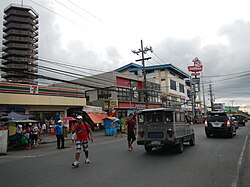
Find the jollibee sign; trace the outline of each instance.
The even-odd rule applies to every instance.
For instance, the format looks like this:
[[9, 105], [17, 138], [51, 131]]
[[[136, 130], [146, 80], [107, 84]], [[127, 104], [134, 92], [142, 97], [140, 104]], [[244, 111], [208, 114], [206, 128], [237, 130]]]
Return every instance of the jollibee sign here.
[[194, 72], [198, 75], [197, 71], [198, 72], [201, 72], [203, 67], [201, 61], [196, 57], [192, 60], [194, 63], [194, 65], [192, 66], [188, 66], [188, 70], [192, 72]]

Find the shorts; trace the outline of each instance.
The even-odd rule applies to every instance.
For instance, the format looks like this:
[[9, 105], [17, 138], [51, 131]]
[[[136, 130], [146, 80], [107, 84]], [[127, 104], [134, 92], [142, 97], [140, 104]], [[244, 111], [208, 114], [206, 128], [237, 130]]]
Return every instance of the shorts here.
[[84, 140], [77, 140], [75, 144], [76, 146], [76, 153], [80, 153], [81, 151], [81, 147], [83, 147], [83, 151], [88, 151], [88, 141], [86, 140], [82, 141]]
[[136, 140], [135, 133], [133, 132], [128, 132], [127, 140], [130, 142], [132, 141], [130, 140], [135, 141]]

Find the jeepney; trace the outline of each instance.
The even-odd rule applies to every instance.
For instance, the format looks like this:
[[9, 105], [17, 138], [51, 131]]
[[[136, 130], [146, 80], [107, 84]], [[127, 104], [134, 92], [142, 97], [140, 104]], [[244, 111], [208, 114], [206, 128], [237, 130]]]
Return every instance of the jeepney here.
[[183, 142], [189, 142], [190, 145], [193, 146], [195, 145], [195, 134], [191, 124], [189, 123], [184, 111], [179, 110], [181, 109], [163, 108], [156, 108], [152, 109], [145, 109], [138, 112], [137, 119], [137, 145], [144, 145], [146, 152], [151, 152], [153, 148], [166, 147], [170, 145], [175, 146], [177, 153], [182, 153], [184, 149]]

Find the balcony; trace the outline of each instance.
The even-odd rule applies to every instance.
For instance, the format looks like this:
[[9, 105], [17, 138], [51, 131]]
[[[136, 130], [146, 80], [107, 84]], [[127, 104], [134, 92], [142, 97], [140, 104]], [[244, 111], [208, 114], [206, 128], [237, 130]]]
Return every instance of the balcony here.
[[8, 10], [4, 11], [5, 15], [4, 18], [5, 20], [10, 16], [14, 15], [22, 17], [29, 17], [33, 19], [37, 19], [38, 17], [38, 13], [37, 15], [29, 13], [28, 11], [16, 10], [10, 9], [12, 10]]
[[37, 31], [39, 27], [38, 28], [38, 24], [37, 26], [33, 26], [25, 24], [11, 23], [7, 24], [3, 29], [3, 32], [7, 33], [9, 29], [10, 31], [11, 29], [24, 30], [29, 30], [33, 32]]
[[20, 71], [20, 70], [17, 72], [11, 71], [3, 73], [1, 75], [2, 78], [11, 78], [9, 77], [16, 78], [20, 78], [24, 77], [23, 78], [31, 79], [35, 79], [39, 76], [37, 75], [32, 72], [26, 71], [28, 70], [24, 71], [26, 70]]
[[2, 64], [8, 65], [7, 64], [15, 62], [18, 63], [27, 63], [33, 65], [38, 65], [38, 63], [34, 61], [38, 58], [36, 57], [35, 55], [33, 59], [29, 58], [21, 57], [8, 57], [4, 59], [7, 61], [3, 61]]
[[9, 56], [29, 56], [27, 57], [31, 56], [35, 56], [37, 53], [37, 51], [29, 51], [15, 50], [11, 50], [7, 51], [8, 52], [2, 54], [2, 58], [4, 58], [4, 59], [8, 57]]
[[10, 78], [5, 78], [6, 80], [6, 82], [10, 82], [21, 83], [30, 84], [34, 85], [37, 84], [37, 81], [32, 80], [34, 79], [21, 78], [23, 79], [17, 78], [12, 77]]
[[19, 30], [15, 30], [11, 29], [13, 30], [8, 30], [7, 32], [3, 34], [3, 38], [5, 38], [5, 39], [10, 36], [12, 35], [15, 36], [25, 36], [34, 37], [38, 36], [38, 31], [34, 32], [28, 31]]
[[30, 24], [30, 25], [34, 26], [38, 24], [38, 20], [35, 20], [30, 18], [26, 18], [11, 16], [8, 17], [8, 19], [7, 17], [3, 23], [4, 26], [8, 25], [7, 24], [11, 22], [18, 23]]
[[3, 45], [9, 45], [7, 44], [12, 42], [16, 43], [17, 42], [22, 43], [26, 43], [26, 44], [28, 43], [33, 44], [37, 42], [38, 42], [38, 38], [36, 36], [35, 38], [25, 37], [10, 36], [6, 38], [4, 38], [6, 39], [2, 41]]
[[38, 45], [36, 44], [27, 44], [13, 43], [9, 43], [1, 49], [6, 52], [7, 52], [11, 49], [21, 49], [28, 50], [32, 50], [37, 54], [38, 52], [37, 47], [38, 49]]

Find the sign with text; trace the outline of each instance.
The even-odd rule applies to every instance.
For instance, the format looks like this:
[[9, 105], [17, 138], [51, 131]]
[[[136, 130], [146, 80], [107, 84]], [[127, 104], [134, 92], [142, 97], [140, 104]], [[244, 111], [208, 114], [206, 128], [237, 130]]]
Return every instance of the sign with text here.
[[190, 74], [192, 75], [190, 76], [199, 76], [200, 74], [201, 73], [194, 72]]
[[202, 71], [203, 66], [188, 66], [188, 70], [192, 72], [198, 72]]
[[[196, 72], [200, 72], [201, 72], [203, 68], [201, 61], [197, 58], [199, 57], [196, 57], [191, 61], [195, 64], [192, 66], [188, 66], [188, 69], [190, 72], [194, 72], [194, 74], [191, 74], [192, 76], [196, 76], [199, 74]], [[196, 73], [197, 73], [196, 75], [195, 72]]]

